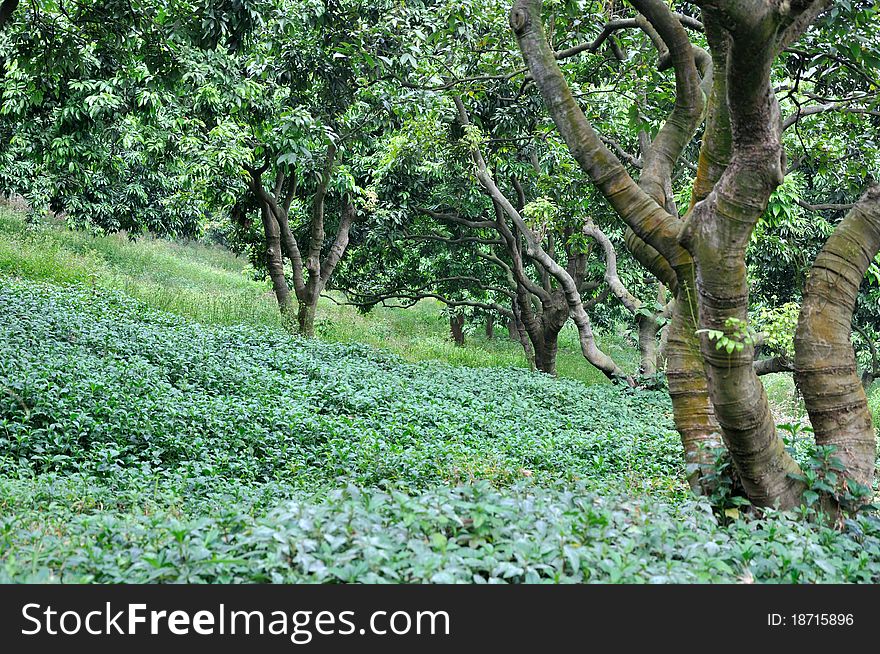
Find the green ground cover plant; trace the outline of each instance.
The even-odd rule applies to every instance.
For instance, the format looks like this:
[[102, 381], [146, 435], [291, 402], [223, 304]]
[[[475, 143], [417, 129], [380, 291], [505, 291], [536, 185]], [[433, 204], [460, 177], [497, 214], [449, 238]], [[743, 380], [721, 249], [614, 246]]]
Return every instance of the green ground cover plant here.
[[63, 286], [4, 278], [0, 290], [0, 338], [2, 345], [0, 425], [0, 579], [20, 581], [552, 581], [875, 581], [880, 579], [880, 523], [870, 514], [849, 520], [842, 531], [782, 515], [725, 520], [686, 492], [679, 441], [671, 427], [668, 400], [660, 391], [624, 391], [610, 385], [589, 386], [517, 369], [453, 367], [436, 361], [414, 364], [371, 346], [305, 340], [270, 327], [205, 325], [153, 308], [119, 293], [82, 285]]

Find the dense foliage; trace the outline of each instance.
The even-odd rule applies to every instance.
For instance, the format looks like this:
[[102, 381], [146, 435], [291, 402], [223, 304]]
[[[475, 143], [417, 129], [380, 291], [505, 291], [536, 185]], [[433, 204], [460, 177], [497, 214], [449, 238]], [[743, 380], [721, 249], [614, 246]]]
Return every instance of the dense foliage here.
[[[517, 370], [453, 368], [438, 364], [409, 365], [384, 352], [360, 345], [335, 345], [296, 339], [270, 329], [207, 327], [147, 308], [120, 295], [92, 290], [63, 290], [6, 281], [2, 296], [5, 397], [4, 470], [135, 478], [143, 473], [172, 480], [180, 492], [188, 488], [208, 492], [232, 478], [242, 485], [280, 484], [313, 492], [331, 486], [340, 478], [362, 485], [402, 484], [414, 488], [434, 483], [456, 483], [478, 478], [504, 485], [527, 474], [541, 484], [561, 479], [594, 478], [606, 484], [653, 484], [669, 492], [681, 491], [679, 448], [663, 416], [669, 409], [661, 393], [638, 393], [618, 401], [616, 389], [607, 386], [585, 387]], [[657, 426], [646, 429], [638, 424], [643, 413], [659, 413]]]
[[609, 385], [588, 387], [524, 371], [457, 368], [438, 363], [408, 364], [378, 349], [301, 340], [271, 328], [208, 327], [145, 307], [119, 294], [81, 286], [57, 287], [5, 278], [0, 291], [2, 352], [2, 480], [0, 484], [0, 577], [7, 580], [124, 581], [673, 581], [877, 581], [880, 524], [869, 515], [849, 522], [844, 533], [782, 516], [735, 520], [725, 527], [707, 504], [690, 501], [682, 485], [679, 441], [669, 425], [668, 402], [660, 392], [622, 393]]

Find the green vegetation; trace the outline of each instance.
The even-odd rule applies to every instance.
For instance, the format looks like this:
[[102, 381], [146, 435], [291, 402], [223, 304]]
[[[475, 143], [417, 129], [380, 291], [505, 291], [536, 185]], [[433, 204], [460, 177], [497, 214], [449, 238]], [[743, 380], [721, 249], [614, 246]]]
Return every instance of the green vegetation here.
[[76, 0], [3, 0], [0, 14], [0, 332], [0, 580], [127, 581], [879, 581], [877, 427], [880, 420], [880, 39], [877, 2], [698, 3], [513, 0]]
[[[332, 487], [340, 476], [361, 485], [404, 484], [411, 487], [486, 479], [501, 485], [528, 476], [542, 483], [588, 477], [632, 491], [654, 488], [671, 493], [682, 493], [681, 455], [668, 418], [668, 403], [660, 393], [640, 393], [619, 397], [619, 391], [608, 385], [589, 388], [518, 370], [453, 368], [438, 363], [406, 364], [388, 353], [360, 344], [333, 344], [303, 340], [269, 328], [208, 327], [147, 308], [119, 294], [74, 287], [59, 291], [49, 286], [7, 281], [0, 299], [5, 335], [5, 401], [15, 423], [7, 425], [4, 462], [10, 466], [26, 465], [33, 472], [100, 475], [110, 470], [148, 467], [153, 473], [172, 480], [181, 497], [196, 478], [208, 488], [232, 474], [240, 484], [284, 483], [285, 487], [313, 492]], [[639, 415], [656, 414], [656, 427], [637, 428]]]
[[[62, 284], [77, 283], [106, 290], [117, 289], [153, 307], [204, 323], [227, 325], [245, 323], [256, 326], [282, 327], [282, 320], [269, 285], [253, 280], [253, 272], [248, 263], [223, 248], [192, 243], [180, 245], [167, 240], [142, 237], [132, 240], [124, 234], [102, 235], [67, 229], [61, 222], [27, 226], [21, 214], [0, 206], [0, 272], [7, 275]], [[317, 311], [316, 330], [323, 340], [365, 343], [390, 350], [409, 361], [435, 360], [475, 367], [528, 367], [520, 345], [509, 340], [504, 328], [498, 328], [496, 337], [490, 340], [479, 334], [468, 334], [465, 347], [455, 346], [448, 336], [448, 321], [439, 302], [427, 299], [409, 310], [379, 307], [364, 316], [355, 309], [323, 298]], [[578, 348], [576, 331], [571, 326], [562, 332], [558, 375], [588, 383], [606, 383], [604, 375], [585, 363]], [[620, 338], [600, 338], [600, 344], [633, 370], [637, 363], [637, 353]]]
[[[4, 277], [0, 289], [0, 337], [2, 349], [0, 416], [0, 580], [31, 581], [595, 581], [618, 582], [729, 581], [880, 581], [880, 521], [868, 515], [849, 522], [844, 532], [782, 516], [720, 522], [707, 503], [692, 500], [684, 483], [680, 441], [672, 428], [668, 398], [662, 392], [624, 391], [606, 384], [589, 386], [512, 368], [475, 369], [432, 362], [413, 364], [371, 346], [304, 340], [269, 325], [206, 325], [161, 311], [94, 282], [58, 284]], [[201, 266], [218, 265], [219, 253], [198, 246], [97, 239], [118, 255], [116, 269], [129, 269], [150, 250], [156, 260], [190, 250]], [[58, 232], [56, 253], [66, 253], [86, 239], [74, 233], [69, 250]]]
[[103, 235], [67, 229], [63, 224], [27, 225], [21, 214], [0, 207], [0, 272], [9, 275], [63, 284], [76, 283], [103, 289], [117, 289], [154, 307], [205, 322], [216, 324], [234, 324], [243, 322], [265, 325], [281, 325], [276, 304], [264, 285], [251, 281], [243, 273], [246, 264], [222, 248], [189, 243], [184, 246], [147, 237], [131, 240], [124, 234]]

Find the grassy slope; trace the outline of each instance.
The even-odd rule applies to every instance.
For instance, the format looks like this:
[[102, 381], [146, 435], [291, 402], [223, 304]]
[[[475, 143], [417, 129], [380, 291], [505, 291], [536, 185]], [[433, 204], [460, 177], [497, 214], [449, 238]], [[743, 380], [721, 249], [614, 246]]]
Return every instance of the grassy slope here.
[[454, 367], [434, 362], [411, 364], [371, 347], [301, 340], [270, 328], [207, 326], [149, 308], [119, 293], [0, 278], [0, 532], [0, 581], [434, 581], [438, 582], [537, 581], [668, 582], [723, 581], [880, 581], [880, 521], [865, 515], [844, 534], [785, 516], [720, 525], [706, 504], [691, 502], [682, 488], [680, 444], [670, 425], [668, 399], [660, 392], [625, 393], [608, 385], [585, 386], [523, 371]]
[[[0, 374], [4, 390], [0, 404], [0, 580], [165, 581], [399, 580], [410, 581], [732, 581], [745, 579], [791, 581], [880, 581], [880, 523], [868, 516], [848, 535], [781, 517], [719, 525], [705, 504], [693, 504], [683, 491], [678, 441], [670, 427], [668, 401], [661, 393], [624, 394], [606, 385], [589, 387], [522, 371], [474, 370], [427, 362], [414, 366], [364, 346], [304, 342], [282, 332], [267, 286], [248, 280], [241, 261], [216, 248], [92, 236], [51, 228], [27, 232], [16, 215], [0, 211]], [[426, 304], [411, 312], [381, 311], [366, 317], [329, 305], [322, 306], [321, 333], [326, 339], [380, 344], [411, 360], [438, 358], [472, 367], [524, 365], [513, 343], [473, 338], [469, 349], [450, 346], [438, 307]], [[599, 382], [581, 362], [570, 341], [559, 363], [563, 374]], [[117, 289], [142, 301], [132, 304]], [[785, 402], [781, 381], [773, 387]]]
[[[0, 206], [0, 274], [58, 283], [80, 283], [106, 289], [120, 290], [152, 307], [210, 324], [245, 324], [280, 327], [281, 321], [268, 284], [251, 280], [248, 263], [223, 249], [195, 244], [180, 245], [161, 240], [143, 238], [133, 241], [119, 235], [99, 237], [50, 225], [27, 230], [20, 215]], [[387, 349], [410, 361], [442, 360], [451, 364], [478, 367], [527, 367], [521, 346], [509, 340], [503, 327], [497, 330], [497, 337], [489, 341], [480, 334], [469, 334], [465, 348], [453, 346], [440, 303], [428, 300], [409, 310], [378, 308], [364, 317], [352, 307], [338, 305], [329, 300], [322, 300], [317, 317], [317, 332], [322, 339], [339, 342], [360, 342]], [[605, 377], [584, 361], [572, 325], [561, 334], [558, 375], [588, 383], [606, 383]], [[600, 345], [625, 368], [635, 369], [635, 352], [618, 337], [600, 338]]]

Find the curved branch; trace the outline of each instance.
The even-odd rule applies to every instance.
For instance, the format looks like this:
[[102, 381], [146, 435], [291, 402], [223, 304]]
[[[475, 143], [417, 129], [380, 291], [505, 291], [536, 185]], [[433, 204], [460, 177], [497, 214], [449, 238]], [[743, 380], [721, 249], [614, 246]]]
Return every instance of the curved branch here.
[[643, 168], [638, 185], [664, 207], [666, 203], [665, 180], [670, 178], [680, 155], [695, 133], [703, 111], [703, 95], [696, 65], [694, 48], [683, 26], [662, 0], [631, 0], [632, 4], [650, 23], [665, 44], [675, 73], [676, 91], [674, 108], [658, 133], [651, 146], [642, 156]]
[[344, 254], [349, 242], [350, 229], [357, 216], [356, 208], [350, 198], [346, 203], [343, 209], [335, 240], [324, 260], [320, 264], [320, 279], [322, 286], [326, 284]]
[[788, 358], [779, 356], [766, 359], [757, 360], [753, 362], [753, 368], [756, 375], [761, 376], [768, 374], [786, 372], [790, 372], [794, 370], [794, 365]]
[[797, 123], [805, 117], [833, 111], [844, 113], [880, 116], [880, 111], [870, 109], [863, 107], [856, 107], [850, 106], [844, 102], [838, 102], [836, 103], [829, 103], [822, 105], [813, 105], [805, 107], [799, 107], [797, 111], [783, 121], [782, 130], [785, 131]]
[[796, 197], [795, 203], [807, 210], [816, 212], [823, 211], [844, 211], [852, 209], [855, 205], [855, 203], [847, 203], [837, 204], [833, 203], [817, 204], [810, 204]]
[[582, 229], [585, 236], [592, 238], [602, 247], [605, 258], [605, 269], [604, 278], [611, 292], [617, 297], [630, 313], [636, 314], [642, 306], [642, 302], [628, 291], [621, 281], [617, 273], [617, 259], [614, 247], [609, 238], [592, 221], [587, 220]]
[[602, 142], [576, 102], [547, 41], [541, 20], [541, 0], [517, 0], [511, 12], [510, 21], [525, 61], [529, 67], [555, 123], [574, 158], [615, 210], [637, 235], [661, 253], [674, 266], [684, 254], [678, 244], [678, 221], [661, 207], [654, 199], [637, 185], [621, 163]]
[[[632, 384], [625, 372], [607, 355], [598, 348], [583, 303], [575, 283], [567, 271], [548, 255], [522, 217], [496, 185], [489, 172], [484, 159], [478, 148], [474, 147], [470, 151], [476, 167], [476, 176], [492, 199], [511, 219], [525, 239], [529, 256], [539, 262], [562, 286], [571, 316], [578, 329], [582, 352], [586, 359], [611, 379], [626, 379]], [[460, 98], [453, 97], [462, 125], [468, 125], [469, 121], [466, 110]]]

